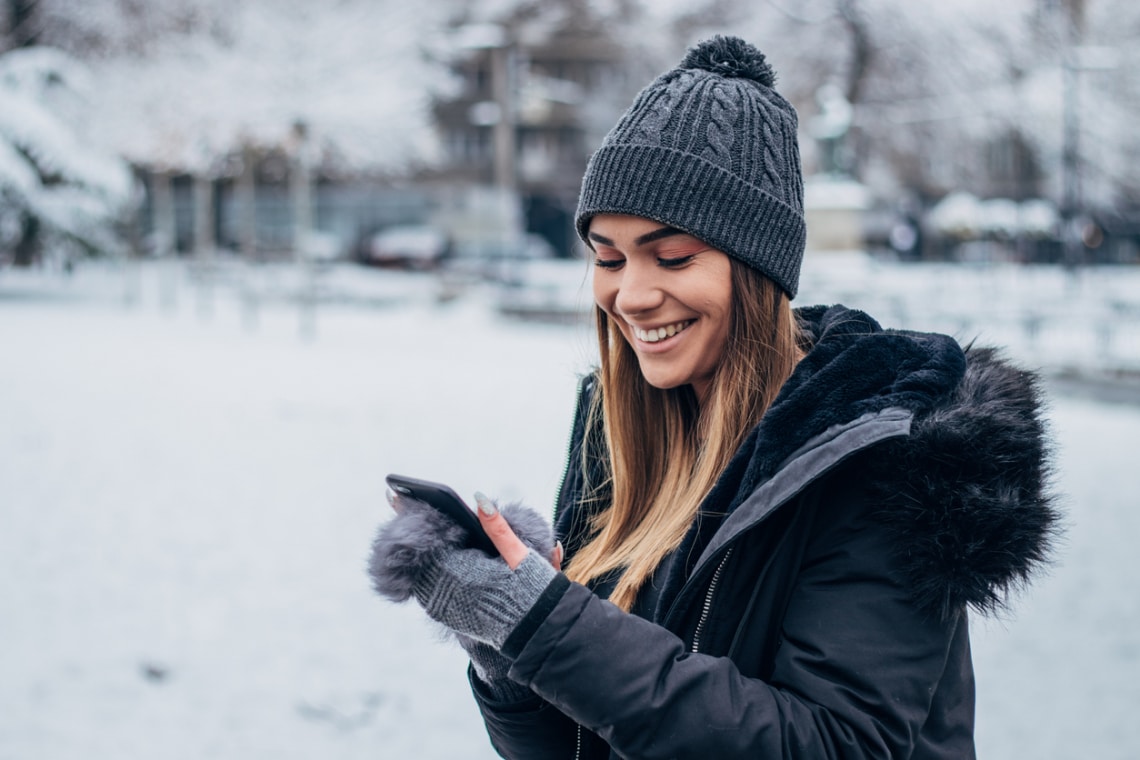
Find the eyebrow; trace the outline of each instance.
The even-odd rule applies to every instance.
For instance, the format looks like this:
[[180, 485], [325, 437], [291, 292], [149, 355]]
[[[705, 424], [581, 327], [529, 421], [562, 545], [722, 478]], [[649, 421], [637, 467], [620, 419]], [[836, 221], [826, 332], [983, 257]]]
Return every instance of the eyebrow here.
[[[634, 246], [640, 246], [661, 239], [677, 235], [689, 234], [675, 228], [666, 226], [640, 236], [634, 240]], [[588, 236], [590, 240], [606, 245], [613, 246], [614, 242], [610, 239], [594, 232], [589, 232]]]

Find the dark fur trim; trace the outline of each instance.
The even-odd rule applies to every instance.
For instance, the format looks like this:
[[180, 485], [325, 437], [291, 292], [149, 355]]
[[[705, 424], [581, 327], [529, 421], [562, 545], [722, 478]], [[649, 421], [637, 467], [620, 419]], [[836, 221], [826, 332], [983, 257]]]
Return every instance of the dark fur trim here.
[[896, 533], [900, 556], [918, 604], [926, 612], [946, 620], [967, 605], [986, 614], [1006, 608], [1012, 594], [1027, 584], [1032, 574], [1048, 561], [1059, 530], [1059, 516], [1049, 489], [1049, 455], [1042, 413], [1042, 394], [1036, 377], [1003, 361], [994, 349], [979, 348], [967, 350], [967, 373], [947, 403], [916, 419], [909, 439], [892, 442], [875, 452], [871, 472], [882, 507], [879, 516]]
[[[372, 546], [368, 570], [374, 590], [383, 597], [395, 602], [403, 602], [410, 598], [415, 584], [438, 553], [463, 547], [466, 543], [467, 533], [458, 524], [427, 505], [412, 499], [402, 498], [402, 511], [380, 528]], [[509, 504], [501, 508], [501, 512], [514, 531], [527, 546], [547, 558], [551, 556], [554, 542], [550, 527], [540, 514], [529, 508], [518, 504]]]

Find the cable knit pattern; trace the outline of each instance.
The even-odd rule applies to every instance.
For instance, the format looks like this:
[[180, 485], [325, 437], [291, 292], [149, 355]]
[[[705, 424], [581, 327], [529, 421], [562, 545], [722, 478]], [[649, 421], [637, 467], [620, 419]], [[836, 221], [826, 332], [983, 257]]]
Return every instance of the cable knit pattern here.
[[731, 153], [735, 140], [734, 129], [739, 113], [737, 103], [725, 89], [714, 84], [710, 89], [712, 98], [709, 109], [710, 120], [705, 131], [708, 143], [701, 154], [703, 158], [726, 168], [731, 168], [733, 163]]
[[651, 145], [660, 145], [662, 133], [671, 115], [670, 93], [666, 91], [653, 93], [645, 99], [650, 102], [636, 127], [634, 134], [638, 142]]
[[623, 126], [621, 122], [611, 133], [615, 141], [652, 145], [660, 145], [673, 115], [673, 109], [678, 96], [678, 88], [685, 86], [692, 78], [683, 74], [667, 78], [677, 81], [677, 87], [644, 90], [638, 98], [639, 102], [627, 112], [626, 117], [636, 127], [627, 135], [623, 135]]
[[695, 47], [680, 67], [661, 75], [641, 92], [592, 157], [583, 180], [576, 218], [577, 233], [586, 241], [590, 219], [600, 213], [621, 213], [649, 218], [687, 232], [762, 272], [794, 298], [807, 235], [803, 215], [803, 192], [795, 110], [772, 87], [775, 76], [759, 51], [737, 38], [717, 38]]

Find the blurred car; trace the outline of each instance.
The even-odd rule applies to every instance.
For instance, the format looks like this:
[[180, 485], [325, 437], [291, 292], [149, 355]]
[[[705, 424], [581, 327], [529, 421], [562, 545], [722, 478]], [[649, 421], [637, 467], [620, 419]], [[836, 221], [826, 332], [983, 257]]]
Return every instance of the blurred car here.
[[363, 252], [364, 259], [368, 263], [387, 266], [395, 266], [419, 270], [427, 270], [435, 268], [449, 253], [450, 245], [447, 235], [434, 227], [423, 225], [400, 225], [384, 229], [369, 238]]

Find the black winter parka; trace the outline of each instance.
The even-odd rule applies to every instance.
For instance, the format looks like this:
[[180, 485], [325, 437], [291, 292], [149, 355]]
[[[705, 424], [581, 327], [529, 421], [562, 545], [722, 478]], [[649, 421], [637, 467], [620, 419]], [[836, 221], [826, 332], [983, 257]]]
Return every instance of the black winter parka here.
[[[999, 608], [1046, 558], [1059, 519], [1047, 491], [1047, 451], [1036, 380], [985, 349], [962, 349], [951, 337], [884, 330], [861, 311], [816, 307], [796, 312], [812, 346], [711, 491], [683, 544], [656, 573], [656, 605], [644, 618], [620, 611], [590, 590], [558, 576], [506, 643], [512, 677], [536, 695], [523, 703], [495, 703], [474, 677], [471, 681], [494, 747], [506, 758], [913, 758], [972, 758], [974, 694], [967, 611]], [[556, 528], [569, 556], [589, 537], [581, 497], [592, 468], [583, 462], [584, 416], [594, 384], [588, 377], [582, 386], [566, 481], [560, 494]]]

